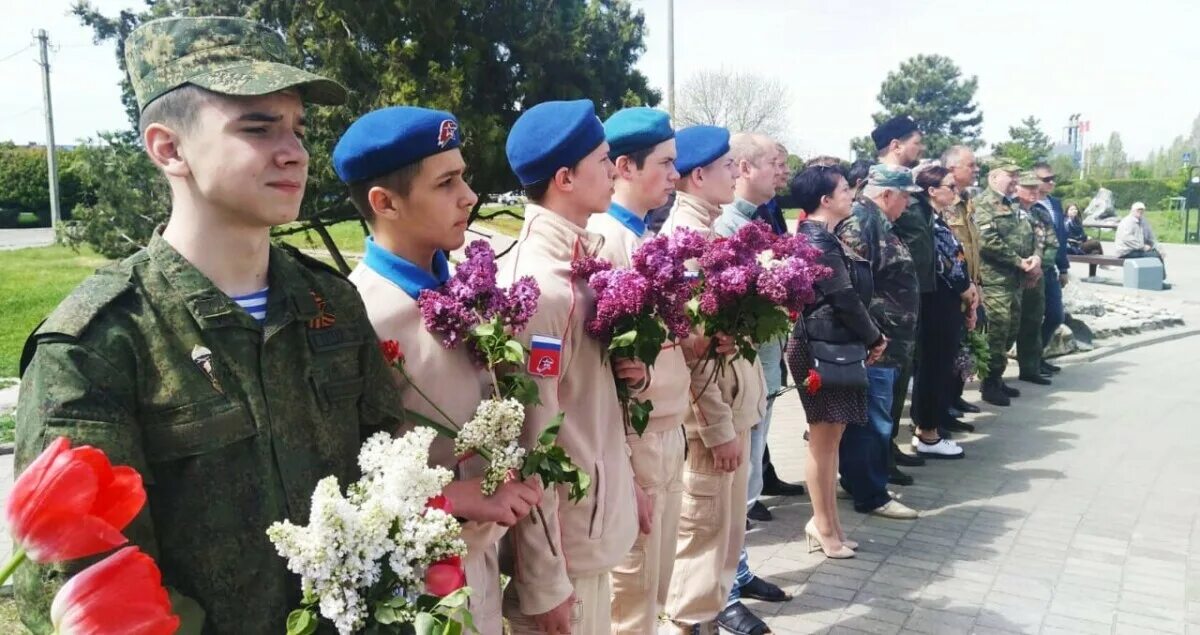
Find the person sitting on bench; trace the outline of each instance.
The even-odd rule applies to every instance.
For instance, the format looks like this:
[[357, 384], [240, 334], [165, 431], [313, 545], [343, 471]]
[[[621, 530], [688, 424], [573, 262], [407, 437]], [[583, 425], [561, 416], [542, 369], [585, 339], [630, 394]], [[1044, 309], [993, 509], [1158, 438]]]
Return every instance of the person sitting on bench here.
[[1097, 254], [1102, 254], [1103, 250], [1100, 241], [1088, 237], [1083, 226], [1078, 206], [1072, 203], [1066, 210], [1067, 217], [1066, 222], [1068, 237], [1068, 253], [1076, 255]]
[[[1148, 221], [1144, 218], [1145, 212], [1145, 205], [1141, 202], [1136, 202], [1131, 207], [1130, 214], [1121, 220], [1117, 228], [1115, 240], [1117, 257], [1126, 259], [1137, 258], [1158, 258], [1162, 263], [1164, 255], [1156, 239]], [[1163, 278], [1166, 278], [1164, 261], [1164, 269]]]

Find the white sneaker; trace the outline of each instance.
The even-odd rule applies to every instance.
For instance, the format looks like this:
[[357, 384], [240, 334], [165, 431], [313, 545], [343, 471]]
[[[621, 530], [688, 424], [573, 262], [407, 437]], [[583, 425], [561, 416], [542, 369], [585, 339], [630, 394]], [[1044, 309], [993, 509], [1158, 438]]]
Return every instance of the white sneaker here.
[[917, 454], [925, 458], [940, 459], [960, 459], [964, 457], [964, 451], [958, 445], [951, 441], [944, 439], [940, 439], [937, 443], [931, 444], [926, 443], [917, 437], [914, 437], [914, 445]]
[[[918, 448], [921, 442], [918, 436], [914, 434], [911, 439], [910, 443], [914, 449]], [[956, 441], [948, 439], [942, 438], [939, 442], [947, 444], [954, 447], [959, 447]]]
[[893, 519], [904, 520], [911, 520], [919, 517], [919, 512], [895, 500], [892, 500], [887, 503], [869, 512], [872, 515]]

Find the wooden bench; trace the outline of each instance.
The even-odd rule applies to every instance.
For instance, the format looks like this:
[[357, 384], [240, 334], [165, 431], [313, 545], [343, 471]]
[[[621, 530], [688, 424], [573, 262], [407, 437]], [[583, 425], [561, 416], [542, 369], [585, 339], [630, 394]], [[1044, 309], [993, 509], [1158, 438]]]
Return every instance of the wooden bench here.
[[1073, 263], [1083, 263], [1089, 265], [1089, 277], [1095, 277], [1097, 272], [1097, 267], [1102, 265], [1123, 267], [1124, 263], [1124, 259], [1114, 256], [1099, 254], [1068, 254], [1068, 260]]

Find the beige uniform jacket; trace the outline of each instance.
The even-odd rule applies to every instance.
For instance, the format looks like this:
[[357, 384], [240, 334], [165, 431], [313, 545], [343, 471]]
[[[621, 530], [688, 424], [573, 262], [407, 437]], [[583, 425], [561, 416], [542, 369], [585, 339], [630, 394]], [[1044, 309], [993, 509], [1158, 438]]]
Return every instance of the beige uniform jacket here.
[[600, 342], [587, 334], [584, 326], [594, 310], [594, 296], [584, 281], [571, 279], [571, 261], [596, 255], [604, 239], [538, 205], [528, 205], [518, 242], [500, 263], [499, 283], [504, 286], [525, 275], [534, 276], [541, 290], [537, 311], [519, 338], [528, 346], [534, 336], [562, 340], [558, 376], [534, 377], [540, 391], [541, 406], [528, 408], [522, 442], [530, 448], [558, 412], [566, 413], [557, 439], [578, 466], [592, 476], [591, 488], [579, 503], [569, 501], [566, 488], [547, 489], [543, 503], [551, 533], [559, 543], [558, 556], [551, 554], [541, 526], [523, 521], [509, 531], [504, 561], [511, 569], [523, 614], [539, 615], [563, 603], [572, 591], [570, 580], [609, 572], [632, 547], [638, 530], [633, 476], [619, 401], [607, 352]]
[[[684, 352], [688, 364], [692, 368], [692, 395], [700, 394], [684, 423], [689, 438], [700, 438], [706, 447], [710, 448], [734, 439], [738, 433], [748, 430], [759, 422], [765, 414], [766, 404], [765, 378], [760, 364], [740, 358], [728, 365], [713, 379], [714, 363], [701, 361], [696, 355], [695, 348], [685, 341]], [[711, 241], [717, 238], [713, 225], [722, 212], [721, 208], [680, 190], [671, 212], [662, 229], [663, 234], [684, 227], [698, 231]], [[700, 392], [700, 388], [711, 382], [718, 384], [719, 394], [715, 395], [709, 391]], [[728, 411], [729, 419], [723, 418]]]
[[[490, 396], [491, 383], [487, 373], [475, 365], [464, 347], [446, 350], [438, 338], [425, 329], [417, 302], [397, 285], [364, 264], [359, 264], [349, 277], [361, 294], [370, 321], [379, 340], [397, 340], [405, 357], [404, 364], [416, 387], [404, 381], [399, 370], [395, 370], [404, 408], [436, 421], [446, 423], [438, 408], [452, 419], [457, 428], [473, 417], [479, 403]], [[469, 547], [465, 563], [469, 585], [473, 590], [472, 603], [478, 625], [499, 624], [499, 575], [495, 546], [505, 530], [497, 524], [470, 521], [463, 524], [462, 537]], [[454, 453], [453, 439], [438, 435], [431, 447], [430, 462], [454, 471], [459, 479], [468, 479], [483, 475], [487, 465], [478, 457], [459, 463]], [[480, 607], [490, 614], [481, 623]], [[417, 388], [428, 397], [429, 402], [419, 394]], [[488, 605], [479, 607], [481, 601]]]

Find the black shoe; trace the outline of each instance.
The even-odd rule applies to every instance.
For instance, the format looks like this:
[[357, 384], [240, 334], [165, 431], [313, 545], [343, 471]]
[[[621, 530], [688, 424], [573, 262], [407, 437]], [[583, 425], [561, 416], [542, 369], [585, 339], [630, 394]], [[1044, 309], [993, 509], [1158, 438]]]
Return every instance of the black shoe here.
[[1019, 375], [1019, 380], [1038, 385], [1048, 386], [1052, 384], [1051, 380], [1045, 376], [1040, 374], [1023, 374]]
[[963, 413], [978, 413], [982, 410], [977, 406], [965, 401], [960, 395], [952, 406]]
[[975, 427], [971, 424], [962, 421], [956, 418], [952, 418], [944, 424], [944, 428], [949, 431], [970, 433], [975, 431]]
[[767, 507], [760, 501], [756, 501], [749, 509], [747, 513], [747, 518], [750, 520], [764, 522], [773, 520], [773, 515]]
[[963, 412], [952, 406], [947, 409], [947, 413], [950, 418], [958, 419], [964, 416]]
[[1056, 365], [1048, 363], [1048, 362], [1042, 360], [1040, 368], [1042, 374], [1056, 374], [1061, 372], [1062, 368]]
[[764, 621], [755, 615], [741, 602], [734, 602], [719, 613], [716, 619], [717, 624], [724, 630], [737, 635], [764, 635], [772, 632]]
[[791, 595], [787, 593], [778, 586], [755, 575], [749, 582], [739, 588], [739, 593], [741, 597], [770, 602], [783, 602], [793, 599]]
[[913, 484], [914, 480], [912, 476], [902, 472], [897, 468], [890, 468], [888, 478], [888, 483], [896, 485], [907, 486]]
[[893, 446], [893, 453], [896, 465], [906, 467], [917, 467], [925, 465], [924, 459], [904, 452]]
[[988, 403], [999, 406], [1009, 406], [1011, 402], [1010, 398], [1003, 386], [998, 380], [990, 380], [984, 380], [981, 389], [981, 396], [982, 400]]
[[1001, 380], [1001, 386], [1004, 393], [1011, 398], [1017, 398], [1021, 396], [1020, 391], [1016, 388], [1010, 386]]
[[750, 520], [748, 518], [745, 523], [745, 528], [746, 532], [751, 530], [753, 526]]
[[775, 496], [799, 496], [807, 494], [804, 484], [790, 483], [777, 479], [763, 483], [762, 495]]

